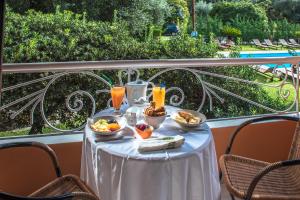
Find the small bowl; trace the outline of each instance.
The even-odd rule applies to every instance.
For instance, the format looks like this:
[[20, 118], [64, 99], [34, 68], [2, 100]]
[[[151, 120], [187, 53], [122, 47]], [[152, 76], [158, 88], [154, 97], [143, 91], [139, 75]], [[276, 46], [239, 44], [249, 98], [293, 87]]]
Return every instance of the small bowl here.
[[135, 128], [135, 129], [140, 136], [144, 139], [150, 138], [152, 134], [154, 128], [152, 126], [148, 125], [149, 127], [149, 128], [143, 131], [139, 129], [136, 127]]
[[155, 129], [159, 128], [162, 123], [163, 123], [166, 118], [167, 115], [166, 114], [162, 116], [154, 116], [156, 117], [149, 116], [144, 114], [144, 119], [147, 124], [151, 126]]

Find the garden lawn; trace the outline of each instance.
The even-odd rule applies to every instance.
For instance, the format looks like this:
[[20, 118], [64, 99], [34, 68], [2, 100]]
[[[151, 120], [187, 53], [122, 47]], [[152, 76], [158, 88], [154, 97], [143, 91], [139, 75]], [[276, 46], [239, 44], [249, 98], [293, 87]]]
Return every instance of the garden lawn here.
[[[30, 127], [25, 128], [19, 129], [7, 131], [0, 131], [0, 138], [3, 137], [7, 137], [22, 136], [26, 136], [30, 135], [28, 134], [30, 130]], [[48, 127], [44, 127], [42, 130], [43, 134], [47, 134], [58, 133], [60, 132], [55, 132], [52, 128]], [[62, 124], [60, 124], [56, 126], [58, 127], [56, 128], [65, 129], [66, 129], [66, 126]]]
[[[241, 46], [241, 51], [270, 51], [270, 50], [274, 51], [275, 49], [264, 49], [258, 48], [253, 45], [241, 45], [240, 48]], [[282, 47], [280, 48], [277, 49], [278, 50], [288, 50], [288, 48]]]
[[[295, 96], [294, 88], [290, 80], [287, 82], [291, 84], [286, 84], [283, 88], [282, 92], [286, 91], [287, 93], [289, 90], [290, 94], [286, 99], [282, 98], [278, 98], [281, 97], [279, 95], [279, 89], [277, 88], [270, 87], [266, 86], [262, 86], [262, 87], [267, 93], [271, 98], [276, 99], [280, 99], [283, 103], [287, 105], [286, 108], [293, 103]], [[265, 74], [258, 72], [256, 81], [261, 83], [265, 83], [269, 85], [280, 85], [282, 82], [283, 81], [278, 78], [277, 78], [271, 73], [265, 73]], [[271, 80], [271, 77], [273, 77], [273, 80]]]

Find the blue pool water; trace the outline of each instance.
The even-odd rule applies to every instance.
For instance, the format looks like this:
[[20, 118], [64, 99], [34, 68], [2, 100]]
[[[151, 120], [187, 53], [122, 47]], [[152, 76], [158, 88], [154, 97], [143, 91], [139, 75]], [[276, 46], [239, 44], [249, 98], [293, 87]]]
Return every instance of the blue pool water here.
[[[266, 57], [264, 58], [269, 57], [291, 57], [292, 55], [290, 53], [286, 52], [268, 52], [264, 53], [242, 53], [240, 54], [240, 58], [261, 58]], [[279, 68], [282, 67], [286, 67], [288, 68], [292, 66], [289, 64], [285, 64], [281, 66], [279, 66]], [[267, 64], [267, 66], [271, 67], [275, 67], [277, 65], [275, 64]], [[298, 51], [296, 51], [294, 56], [300, 56], [300, 52]]]

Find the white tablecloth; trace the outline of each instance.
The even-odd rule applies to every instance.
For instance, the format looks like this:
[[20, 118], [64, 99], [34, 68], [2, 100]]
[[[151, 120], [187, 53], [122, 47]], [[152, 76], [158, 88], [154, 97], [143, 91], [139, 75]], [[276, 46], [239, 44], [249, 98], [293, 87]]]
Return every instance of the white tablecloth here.
[[[85, 127], [85, 133], [81, 166], [81, 177], [94, 191], [103, 200], [215, 200], [220, 199], [220, 188], [217, 163], [214, 143], [210, 128], [205, 124], [198, 128], [184, 131], [171, 119], [167, 119], [160, 128], [155, 131], [155, 134], [170, 135], [182, 134], [185, 138], [185, 143], [180, 148], [146, 153], [141, 153], [137, 151], [138, 140], [126, 137], [122, 140], [103, 142], [95, 142], [95, 139], [89, 127]], [[168, 114], [174, 112], [174, 108], [167, 107]]]

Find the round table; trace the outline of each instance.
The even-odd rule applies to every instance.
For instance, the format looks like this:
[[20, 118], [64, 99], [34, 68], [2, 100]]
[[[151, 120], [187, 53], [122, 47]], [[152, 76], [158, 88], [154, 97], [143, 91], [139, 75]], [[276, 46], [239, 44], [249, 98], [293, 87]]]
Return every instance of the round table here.
[[[194, 129], [184, 130], [175, 122], [168, 117], [159, 129], [155, 130], [153, 134], [160, 135], [184, 135], [185, 141], [181, 148], [141, 153], [136, 149], [139, 141], [130, 137], [125, 137], [121, 140], [102, 142], [96, 142], [92, 132], [86, 125], [83, 146], [81, 166], [81, 177], [94, 191], [102, 200], [211, 200], [220, 199], [220, 186], [218, 174], [218, 169], [214, 143], [210, 128], [205, 123]], [[175, 107], [167, 107], [167, 111], [170, 115], [177, 110]], [[100, 113], [106, 115], [108, 111]]]

